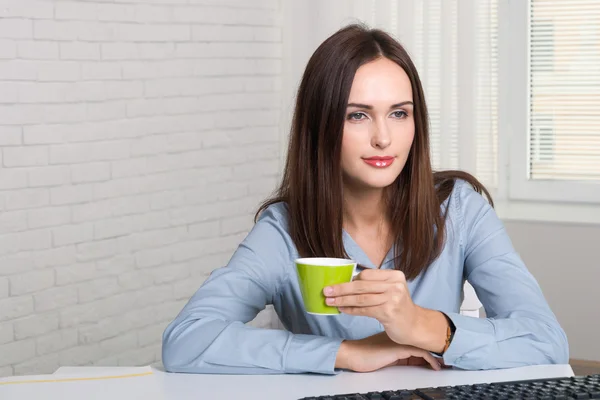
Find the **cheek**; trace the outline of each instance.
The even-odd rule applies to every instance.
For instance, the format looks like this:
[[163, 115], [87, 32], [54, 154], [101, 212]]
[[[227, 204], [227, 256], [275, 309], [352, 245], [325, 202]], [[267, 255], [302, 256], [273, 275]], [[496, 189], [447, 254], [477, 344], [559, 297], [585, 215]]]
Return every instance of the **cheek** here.
[[363, 139], [364, 135], [358, 127], [350, 124], [346, 124], [344, 128], [343, 136], [342, 141], [342, 151], [341, 158], [343, 164], [350, 162], [361, 156], [364, 149], [365, 144], [363, 143]]

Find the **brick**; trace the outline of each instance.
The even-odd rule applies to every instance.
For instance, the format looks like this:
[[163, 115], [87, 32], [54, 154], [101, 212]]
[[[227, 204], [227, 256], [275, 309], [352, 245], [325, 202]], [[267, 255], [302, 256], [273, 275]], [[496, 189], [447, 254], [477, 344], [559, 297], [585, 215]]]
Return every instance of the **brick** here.
[[219, 26], [209, 25], [197, 25], [192, 27], [192, 40], [196, 41], [225, 42], [246, 42], [251, 40], [253, 35], [253, 28], [246, 26], [239, 26], [223, 25]]
[[81, 76], [83, 80], [98, 80], [121, 79], [122, 75], [120, 63], [104, 62], [81, 62]]
[[129, 60], [138, 58], [138, 46], [134, 43], [101, 43], [101, 53], [102, 59], [107, 60]]
[[112, 178], [121, 178], [146, 174], [148, 170], [148, 162], [146, 158], [132, 158], [130, 159], [120, 160], [116, 160], [111, 162], [111, 168]]
[[16, 364], [30, 359], [35, 356], [35, 341], [31, 339], [27, 340], [17, 341], [2, 345], [0, 345], [0, 354], [2, 354], [2, 357], [0, 357], [0, 366], [6, 366], [12, 364]]
[[23, 318], [14, 321], [14, 331], [16, 340], [20, 340], [32, 337], [36, 337], [58, 329], [59, 322], [58, 315], [54, 313], [49, 314], [41, 314]]
[[45, 206], [49, 204], [49, 193], [47, 189], [43, 188], [37, 189], [24, 189], [17, 191], [12, 191], [7, 194], [5, 202], [7, 210], [34, 208]]
[[0, 276], [0, 299], [5, 298], [7, 298], [9, 294], [9, 283], [8, 278]]
[[161, 347], [157, 345], [152, 345], [143, 348], [132, 350], [122, 353], [118, 357], [118, 361], [120, 366], [142, 366], [150, 364], [156, 361], [155, 356], [157, 349]]
[[3, 344], [14, 341], [14, 335], [13, 322], [9, 321], [7, 322], [0, 323], [0, 344]]
[[171, 258], [171, 251], [167, 246], [162, 248], [156, 248], [145, 250], [140, 251], [135, 254], [135, 258], [136, 266], [140, 268], [145, 268], [163, 265], [169, 262]]
[[70, 264], [74, 263], [76, 260], [76, 248], [72, 245], [67, 245], [69, 246], [55, 247], [50, 249], [38, 251], [30, 254], [35, 258], [35, 268], [44, 268]]
[[98, 19], [102, 21], [108, 21], [112, 22], [121, 21], [136, 21], [136, 12], [137, 10], [135, 6], [127, 4], [98, 4], [97, 15]]
[[95, 200], [98, 200], [112, 198], [125, 196], [133, 194], [137, 192], [136, 182], [134, 180], [122, 179], [114, 179], [109, 181], [101, 183], [94, 184], [93, 189], [93, 196]]
[[27, 171], [20, 169], [21, 170], [9, 169], [0, 169], [0, 190], [15, 189], [27, 187]]
[[81, 243], [77, 245], [77, 261], [87, 261], [105, 258], [115, 255], [117, 251], [118, 247], [117, 241], [113, 239], [108, 239], [110, 240], [105, 240]]
[[175, 49], [175, 45], [172, 43], [137, 43], [137, 55], [136, 59], [142, 59], [146, 60], [151, 59], [170, 59], [174, 58]]
[[118, 218], [105, 219], [94, 222], [94, 240], [113, 238], [129, 234], [134, 231], [133, 230], [130, 217], [120, 217]]
[[106, 200], [102, 200], [78, 205], [71, 206], [72, 214], [74, 223], [78, 223], [82, 222], [91, 221], [108, 218], [112, 215], [111, 209], [111, 205], [110, 201]]
[[14, 369], [15, 375], [27, 375], [46, 374], [50, 374], [57, 370], [61, 366], [60, 361], [59, 354], [49, 354], [44, 356], [35, 358], [18, 364], [14, 365]]
[[123, 334], [100, 342], [100, 346], [103, 351], [110, 354], [118, 353], [138, 347], [137, 334], [136, 332], [132, 332]]
[[[0, 61], [0, 76], [2, 76], [4, 80], [31, 81], [36, 81], [38, 74], [38, 68], [37, 64], [40, 62], [30, 60], [10, 59]], [[3, 123], [8, 125], [8, 122], [3, 117]]]
[[162, 339], [162, 335], [167, 325], [164, 321], [144, 328], [139, 330], [137, 333], [138, 337], [138, 345], [144, 347], [153, 344], [157, 344], [161, 343]]
[[154, 284], [154, 276], [149, 273], [144, 271], [136, 270], [137, 271], [128, 272], [121, 274], [118, 278], [119, 285], [122, 289], [127, 290], [136, 290], [148, 287]]
[[28, 146], [26, 147], [9, 147], [3, 148], [3, 160], [4, 166], [9, 167], [34, 166], [39, 166], [48, 164], [48, 148], [45, 146]]
[[[101, 319], [114, 316], [121, 313], [125, 304], [133, 309], [138, 305], [136, 302], [137, 293], [122, 293], [89, 303], [80, 304], [64, 308], [60, 310], [60, 324], [61, 328], [65, 328], [77, 326], [88, 323], [94, 323]], [[157, 300], [158, 301], [164, 301], [164, 297]], [[150, 299], [154, 301], [156, 299]]]
[[135, 266], [135, 260], [132, 254], [124, 254], [122, 255], [118, 255], [112, 258], [107, 259], [98, 261], [96, 265], [96, 269], [103, 275], [112, 275], [121, 276], [129, 271], [134, 270]]
[[68, 225], [71, 221], [71, 209], [68, 207], [52, 207], [48, 208], [43, 208], [27, 211], [27, 223], [29, 227], [34, 229], [64, 225]]
[[157, 321], [173, 320], [183, 308], [187, 302], [187, 300], [178, 300], [176, 301], [170, 301], [164, 302], [158, 305], [154, 309], [154, 314]]
[[59, 50], [58, 43], [49, 41], [26, 40], [17, 42], [17, 53], [19, 58], [26, 59], [32, 59], [36, 60], [41, 59], [58, 59], [59, 55]]
[[279, 185], [279, 181], [278, 177], [274, 176], [267, 176], [259, 179], [248, 182], [248, 194], [253, 195], [261, 195], [266, 197], [269, 194], [274, 192]]
[[27, 216], [27, 211], [11, 211], [9, 212], [4, 212], [0, 213], [0, 234], [4, 234], [9, 233], [22, 231], [26, 230], [28, 225]]
[[[69, 125], [63, 125], [58, 124], [54, 125], [32, 125], [23, 127], [24, 144], [41, 144], [62, 143], [67, 140], [66, 130], [68, 129]], [[34, 84], [36, 88], [43, 87], [41, 83]]]
[[67, 21], [43, 20], [33, 21], [33, 35], [35, 39], [48, 40], [72, 40], [76, 39], [76, 34], [79, 29], [79, 23], [75, 22]]
[[[19, 145], [22, 144], [22, 131], [21, 127], [15, 126], [0, 126], [0, 145], [3, 146]], [[2, 45], [0, 41], [0, 49]]]
[[103, 355], [103, 351], [98, 344], [93, 345], [83, 346], [78, 346], [66, 349], [59, 353], [59, 361], [60, 365], [69, 365], [74, 366], [85, 365], [89, 364]]
[[0, 367], [0, 377], [11, 376], [14, 374], [12, 365], [9, 365], [5, 367]]
[[254, 27], [253, 30], [252, 38], [257, 41], [262, 42], [282, 42], [282, 31], [280, 27]]
[[30, 0], [26, 3], [21, 0], [4, 0], [2, 4], [2, 10], [1, 8], [2, 17], [35, 19], [52, 19], [54, 14], [54, 9], [51, 2]]
[[241, 233], [245, 233], [247, 234], [254, 224], [252, 216], [240, 216], [238, 217], [226, 218], [220, 220], [220, 234], [225, 236], [226, 235]]
[[19, 297], [11, 297], [3, 299], [0, 299], [0, 322], [2, 321], [9, 320], [31, 314], [33, 311], [33, 300], [31, 296], [21, 296]]
[[101, 161], [127, 158], [129, 155], [129, 147], [127, 143], [122, 141], [108, 141], [110, 142], [87, 143], [56, 145], [50, 146], [50, 164], [66, 164], [81, 163], [93, 161]]
[[36, 340], [37, 355], [41, 356], [46, 354], [58, 352], [67, 348], [75, 347], [78, 343], [78, 334], [76, 329], [66, 329], [39, 336]]
[[5, 38], [14, 38], [18, 39], [25, 38], [25, 39], [33, 37], [33, 24], [31, 20], [27, 19], [0, 18], [0, 37]]
[[[64, 60], [56, 61], [41, 61], [37, 62], [38, 66], [37, 73], [37, 77], [39, 81], [62, 81], [66, 82], [73, 81], [77, 81], [81, 79], [81, 71], [80, 64], [75, 61]], [[85, 104], [78, 107], [74, 105], [62, 106], [72, 112], [78, 108], [81, 108], [85, 110]], [[48, 122], [65, 122], [73, 119], [64, 118], [66, 114], [61, 114], [60, 117], [54, 120]]]
[[0, 254], [17, 253], [21, 251], [46, 249], [51, 247], [51, 236], [50, 231], [42, 229], [40, 230], [32, 230], [4, 235], [0, 237]]
[[17, 57], [17, 46], [15, 41], [11, 40], [4, 39], [0, 39], [0, 60], [5, 59], [13, 59]]
[[155, 322], [154, 315], [154, 310], [152, 306], [150, 307], [144, 307], [137, 310], [122, 313], [118, 315], [104, 319], [94, 325], [86, 326], [80, 328], [81, 343], [84, 344], [96, 343], [105, 339], [114, 337], [122, 333], [134, 330], [141, 327], [147, 326]]
[[170, 227], [172, 226], [170, 216], [168, 211], [159, 211], [157, 212], [147, 212], [143, 214], [139, 215], [134, 215], [130, 217], [132, 226], [133, 232], [156, 230]]
[[76, 304], [78, 300], [77, 288], [74, 286], [70, 286], [66, 287], [59, 287], [37, 292], [33, 296], [36, 312], [42, 312], [59, 309], [71, 305]]
[[210, 222], [205, 222], [194, 224], [188, 226], [189, 237], [194, 239], [198, 239], [212, 237], [216, 236], [220, 230], [220, 225], [219, 221], [208, 221]]
[[200, 288], [207, 278], [207, 276], [205, 275], [196, 274], [196, 275], [191, 276], [184, 280], [183, 281], [174, 283], [173, 291], [175, 300], [189, 300], [192, 295]]
[[185, 279], [190, 275], [189, 266], [184, 263], [179, 264], [169, 264], [169, 265], [152, 268], [147, 270], [154, 278], [154, 284], [163, 284], [181, 280]]
[[58, 20], [64, 19], [81, 21], [82, 20], [97, 20], [98, 5], [93, 3], [70, 1], [66, 2], [62, 2], [56, 3], [54, 17]]
[[54, 246], [61, 246], [85, 242], [92, 240], [94, 235], [94, 227], [92, 223], [84, 223], [82, 224], [61, 226], [52, 228], [52, 239]]
[[193, 4], [204, 5], [222, 6], [233, 7], [238, 7], [247, 8], [251, 5], [251, 8], [260, 9], [279, 9], [279, 4], [278, 0], [255, 0], [251, 3], [249, 3], [245, 0], [189, 0], [189, 3]]
[[191, 36], [191, 31], [190, 27], [184, 24], [178, 25], [156, 24], [151, 25], [147, 24], [116, 24], [116, 37], [124, 37], [133, 42], [160, 42], [183, 41], [190, 40]]
[[107, 162], [97, 162], [99, 163], [80, 164], [71, 166], [71, 179], [72, 183], [81, 183], [103, 181], [110, 179], [110, 164]]
[[103, 278], [90, 281], [79, 285], [78, 289], [79, 299], [79, 303], [85, 303], [99, 299], [105, 298], [119, 292], [119, 285], [116, 277], [111, 277], [109, 278]]
[[88, 202], [92, 200], [92, 193], [93, 186], [90, 184], [81, 184], [79, 185], [75, 185], [63, 186], [50, 189], [50, 194], [51, 204], [56, 205], [72, 204]]
[[64, 60], [100, 60], [100, 45], [96, 43], [84, 42], [65, 42], [60, 44], [60, 58]]
[[97, 276], [97, 272], [95, 266], [93, 262], [87, 263], [80, 263], [72, 265], [62, 267], [58, 267], [55, 269], [56, 273], [56, 285], [66, 285], [79, 282], [92, 280]]
[[147, 195], [139, 195], [135, 196], [130, 196], [121, 198], [111, 199], [111, 207], [113, 215], [117, 216], [135, 214], [140, 213], [144, 213], [150, 210], [150, 203], [149, 199]]
[[153, 231], [142, 232], [133, 234], [129, 237], [131, 246], [131, 251], [138, 251], [138, 250], [154, 248], [175, 243], [183, 239], [187, 236], [187, 231], [185, 227], [181, 228], [172, 228]]
[[11, 296], [17, 296], [40, 291], [54, 286], [54, 271], [50, 269], [48, 270], [33, 271], [17, 275], [12, 275], [9, 277], [10, 283], [10, 292]]
[[[59, 186], [65, 185], [71, 182], [69, 167], [67, 166], [45, 166], [43, 167], [39, 167], [29, 168], [27, 171], [29, 186], [34, 187]], [[59, 197], [64, 199], [64, 197], [59, 196]]]

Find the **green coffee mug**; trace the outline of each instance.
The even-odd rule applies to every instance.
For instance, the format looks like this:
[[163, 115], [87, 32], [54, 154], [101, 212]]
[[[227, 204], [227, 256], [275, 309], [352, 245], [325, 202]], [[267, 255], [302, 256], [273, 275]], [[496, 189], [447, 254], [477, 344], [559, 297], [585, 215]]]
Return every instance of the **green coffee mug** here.
[[296, 269], [302, 296], [306, 311], [310, 314], [323, 315], [336, 315], [341, 313], [336, 307], [328, 306], [325, 301], [323, 290], [326, 286], [350, 282], [355, 272], [357, 263], [351, 259], [328, 258], [300, 258], [295, 261]]

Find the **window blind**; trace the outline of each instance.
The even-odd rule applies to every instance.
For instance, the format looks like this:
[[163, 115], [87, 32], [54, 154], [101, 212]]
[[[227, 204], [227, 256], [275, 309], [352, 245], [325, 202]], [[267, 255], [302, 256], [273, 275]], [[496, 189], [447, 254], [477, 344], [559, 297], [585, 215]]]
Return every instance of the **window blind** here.
[[529, 33], [530, 82], [529, 93], [530, 110], [529, 119], [529, 180], [568, 180], [579, 181], [600, 180], [600, 0], [530, 0]]

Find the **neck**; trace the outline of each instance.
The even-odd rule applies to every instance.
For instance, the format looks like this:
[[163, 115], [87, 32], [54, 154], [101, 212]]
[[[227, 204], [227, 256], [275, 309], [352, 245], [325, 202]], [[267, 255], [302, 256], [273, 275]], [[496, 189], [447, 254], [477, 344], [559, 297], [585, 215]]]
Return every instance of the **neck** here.
[[387, 213], [383, 189], [367, 190], [353, 190], [345, 186], [344, 194], [343, 224], [346, 229], [351, 231], [377, 229], [382, 229], [386, 224], [386, 215]]

